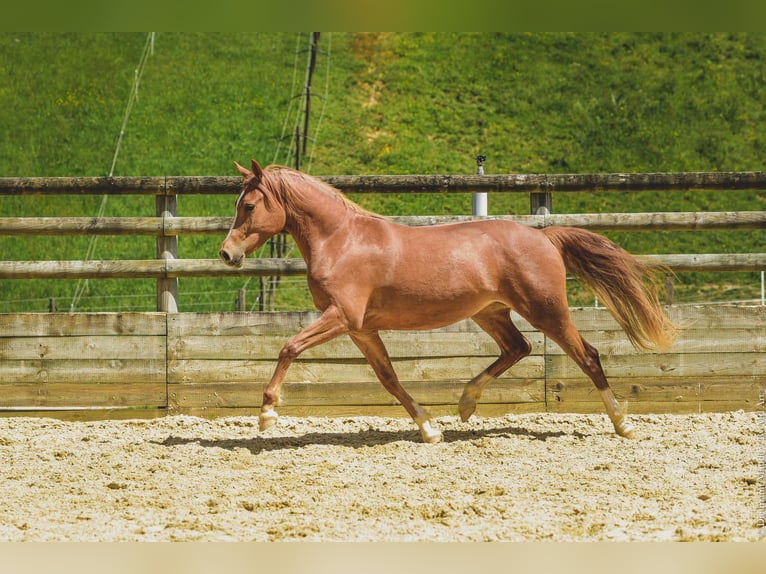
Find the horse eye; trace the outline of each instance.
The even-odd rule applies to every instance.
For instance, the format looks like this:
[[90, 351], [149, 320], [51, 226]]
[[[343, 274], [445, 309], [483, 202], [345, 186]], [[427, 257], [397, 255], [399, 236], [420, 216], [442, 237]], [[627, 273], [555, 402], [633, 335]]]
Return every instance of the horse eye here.
[[246, 212], [248, 212], [249, 213], [254, 211], [255, 209], [255, 205], [253, 204], [245, 204], [244, 208]]

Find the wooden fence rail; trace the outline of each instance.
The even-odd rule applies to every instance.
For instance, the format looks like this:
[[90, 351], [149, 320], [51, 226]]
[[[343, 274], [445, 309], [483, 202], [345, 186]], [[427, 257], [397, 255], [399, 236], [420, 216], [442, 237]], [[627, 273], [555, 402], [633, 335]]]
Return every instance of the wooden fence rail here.
[[[695, 230], [729, 229], [733, 230], [766, 228], [766, 211], [746, 211], [742, 212], [665, 212], [641, 213], [565, 214], [530, 215], [492, 215], [491, 219], [510, 221], [537, 228], [556, 226], [572, 226], [598, 231]], [[14, 218], [0, 218], [0, 235], [19, 236], [46, 235], [147, 235], [151, 236], [214, 235], [226, 234], [231, 224], [231, 217], [106, 217], [102, 218], [80, 217], [47, 217], [41, 218], [18, 217]], [[482, 217], [454, 216], [391, 216], [391, 220], [410, 226], [434, 225], [483, 219]]]
[[[748, 172], [719, 172], [576, 174], [511, 174], [489, 175], [366, 175], [322, 176], [318, 178], [347, 193], [400, 193], [547, 192], [685, 190], [723, 190], [766, 189], [766, 171]], [[154, 177], [30, 177], [0, 178], [0, 195], [50, 194], [141, 195], [225, 194], [240, 192], [242, 177], [218, 176], [161, 176]]]
[[[111, 260], [91, 261], [0, 261], [0, 279], [65, 279], [126, 278], [167, 279], [188, 277], [261, 276], [298, 276], [307, 274], [305, 262], [299, 258], [252, 258], [246, 260], [242, 268], [233, 268], [226, 266], [218, 259]], [[757, 271], [766, 269], [766, 253], [730, 254], [643, 255], [638, 257], [651, 265], [665, 267], [678, 272], [723, 271]]]

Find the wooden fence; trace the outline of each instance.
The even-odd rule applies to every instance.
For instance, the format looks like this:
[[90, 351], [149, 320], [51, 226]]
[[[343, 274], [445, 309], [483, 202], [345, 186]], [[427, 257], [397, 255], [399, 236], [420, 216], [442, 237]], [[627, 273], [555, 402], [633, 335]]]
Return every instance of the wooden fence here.
[[[254, 413], [260, 404], [264, 384], [270, 379], [282, 342], [318, 316], [313, 312], [296, 313], [142, 313], [0, 314], [0, 411], [30, 413], [60, 411], [115, 417], [122, 409], [134, 415], [140, 408], [146, 414], [167, 412], [211, 415]], [[573, 309], [574, 319], [584, 336], [600, 350], [604, 368], [619, 400], [628, 402], [628, 412], [694, 412], [743, 409], [755, 410], [766, 385], [766, 306], [671, 306], [670, 317], [683, 327], [675, 346], [667, 353], [636, 353], [609, 313], [603, 308]], [[471, 321], [429, 332], [386, 332], [382, 334], [403, 385], [435, 414], [454, 414], [463, 385], [498, 356], [496, 344]], [[282, 413], [304, 415], [381, 414], [404, 417], [404, 411], [384, 389], [349, 338], [343, 337], [305, 352], [290, 368], [284, 388]], [[533, 344], [533, 352], [485, 391], [477, 413], [486, 416], [510, 412], [602, 412], [601, 399], [590, 381], [559, 348], [517, 316], [515, 322]]]
[[[157, 236], [158, 259], [142, 261], [0, 261], [0, 279], [146, 277], [158, 279], [158, 313], [0, 314], [0, 412], [62, 412], [83, 416], [174, 412], [215, 414], [254, 412], [260, 403], [263, 384], [270, 378], [281, 343], [317, 316], [312, 313], [177, 313], [177, 279], [182, 276], [293, 275], [306, 273], [303, 260], [250, 259], [242, 270], [234, 270], [213, 259], [178, 259], [176, 237], [185, 234], [223, 234], [229, 229], [229, 217], [175, 217], [175, 197], [190, 193], [234, 193], [242, 178], [0, 178], [0, 194], [138, 194], [156, 197], [156, 218], [1, 218], [0, 235], [129, 234]], [[757, 408], [766, 387], [766, 306], [670, 306], [669, 314], [682, 328], [677, 344], [667, 353], [636, 353], [604, 308], [573, 309], [574, 319], [586, 337], [602, 352], [602, 362], [619, 398], [628, 403], [628, 412], [687, 412]], [[638, 174], [502, 176], [352, 176], [323, 178], [346, 192], [519, 192], [528, 193], [714, 189], [729, 193], [742, 189], [766, 189], [766, 171], [722, 174]], [[463, 384], [493, 361], [498, 352], [493, 341], [469, 321], [427, 333], [388, 332], [383, 335], [404, 385], [436, 414], [454, 414]], [[342, 338], [307, 352], [291, 367], [284, 391], [284, 414], [405, 414], [382, 388], [350, 340]], [[516, 322], [533, 344], [534, 352], [488, 389], [480, 402], [479, 415], [529, 411], [601, 411], [601, 402], [591, 383], [559, 349], [518, 317]], [[532, 226], [571, 225], [598, 230], [689, 229], [766, 229], [766, 211], [749, 212], [564, 215], [551, 214], [501, 217]], [[765, 253], [739, 254], [670, 254], [646, 258], [683, 271], [710, 270], [749, 271], [766, 269]], [[471, 217], [398, 217], [401, 222], [412, 225], [434, 224]]]

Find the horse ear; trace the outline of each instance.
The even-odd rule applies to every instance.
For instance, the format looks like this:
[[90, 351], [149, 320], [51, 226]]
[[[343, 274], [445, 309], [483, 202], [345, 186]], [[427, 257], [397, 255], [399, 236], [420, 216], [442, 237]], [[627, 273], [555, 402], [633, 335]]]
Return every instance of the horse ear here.
[[252, 172], [255, 177], [259, 179], [263, 176], [263, 171], [258, 163], [255, 159], [252, 159], [251, 162], [252, 168]]
[[254, 174], [239, 164], [235, 161], [234, 163], [237, 169], [245, 178], [252, 177], [253, 175]]

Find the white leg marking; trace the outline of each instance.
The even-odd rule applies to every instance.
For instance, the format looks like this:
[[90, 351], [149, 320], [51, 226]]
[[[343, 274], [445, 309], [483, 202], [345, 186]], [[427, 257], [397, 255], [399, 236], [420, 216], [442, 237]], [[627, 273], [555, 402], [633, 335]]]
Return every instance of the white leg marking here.
[[633, 424], [626, 420], [610, 388], [600, 390], [600, 392], [609, 417], [613, 424], [617, 434], [625, 438], [634, 438], [634, 430]]
[[430, 444], [441, 442], [442, 438], [442, 434], [441, 431], [432, 428], [429, 421], [427, 420], [420, 424], [421, 435], [424, 442]]
[[273, 426], [277, 423], [278, 417], [278, 413], [272, 409], [262, 410], [259, 416], [259, 427], [260, 431], [264, 431]]
[[442, 435], [441, 431], [434, 429], [429, 422], [430, 416], [420, 405], [415, 405], [418, 413], [414, 420], [420, 429], [422, 438], [425, 443], [431, 444], [440, 442], [442, 439]]

